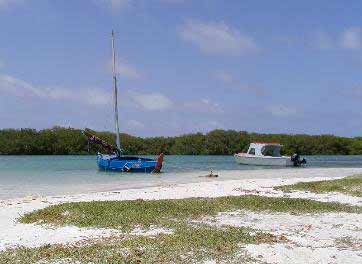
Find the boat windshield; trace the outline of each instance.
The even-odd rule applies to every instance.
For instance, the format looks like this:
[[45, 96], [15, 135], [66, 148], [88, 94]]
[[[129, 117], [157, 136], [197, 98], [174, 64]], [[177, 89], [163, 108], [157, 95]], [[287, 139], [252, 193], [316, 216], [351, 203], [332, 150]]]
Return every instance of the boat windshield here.
[[250, 148], [249, 152], [248, 153], [248, 154], [253, 155], [255, 155], [255, 148]]
[[281, 146], [275, 145], [267, 145], [263, 147], [261, 151], [263, 156], [281, 157], [279, 156], [281, 156], [280, 152], [281, 148]]

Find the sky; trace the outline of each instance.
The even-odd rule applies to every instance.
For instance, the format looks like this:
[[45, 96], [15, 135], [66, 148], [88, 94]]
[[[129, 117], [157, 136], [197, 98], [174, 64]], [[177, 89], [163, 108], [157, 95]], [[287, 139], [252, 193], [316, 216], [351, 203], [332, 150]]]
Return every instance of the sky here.
[[111, 53], [111, 30], [115, 31], [116, 41], [120, 131], [139, 136], [169, 136], [220, 129], [232, 129], [265, 133], [282, 133], [333, 134], [343, 136], [362, 136], [362, 2], [358, 0], [343, 1], [335, 0], [301, 1], [215, 0], [0, 0], [0, 128], [33, 128], [40, 129], [61, 126], [113, 131]]

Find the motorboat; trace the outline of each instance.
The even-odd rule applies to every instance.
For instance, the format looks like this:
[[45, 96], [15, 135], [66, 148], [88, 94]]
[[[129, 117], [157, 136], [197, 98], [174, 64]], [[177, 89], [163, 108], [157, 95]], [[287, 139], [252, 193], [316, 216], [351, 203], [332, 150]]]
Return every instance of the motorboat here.
[[301, 159], [299, 155], [295, 154], [291, 156], [282, 156], [281, 151], [282, 145], [278, 143], [255, 142], [250, 144], [247, 153], [240, 153], [234, 154], [235, 159], [237, 163], [242, 164], [248, 165], [267, 166], [281, 166], [285, 167], [288, 166], [299, 166], [307, 164], [305, 159]]

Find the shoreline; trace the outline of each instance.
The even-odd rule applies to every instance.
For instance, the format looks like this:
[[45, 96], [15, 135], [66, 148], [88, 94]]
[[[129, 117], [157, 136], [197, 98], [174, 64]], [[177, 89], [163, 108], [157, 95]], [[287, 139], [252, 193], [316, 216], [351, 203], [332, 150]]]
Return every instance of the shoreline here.
[[[99, 182], [93, 183], [88, 182], [74, 185], [66, 185], [67, 187], [61, 186], [58, 190], [57, 184], [48, 186], [46, 185], [40, 187], [45, 190], [47, 186], [49, 190], [45, 192], [40, 191], [36, 185], [34, 191], [22, 191], [18, 194], [13, 194], [8, 197], [0, 197], [0, 205], [9, 201], [19, 200], [33, 198], [44, 198], [58, 196], [76, 196], [127, 190], [134, 189], [141, 189], [196, 183], [215, 181], [219, 182], [239, 180], [268, 179], [273, 179], [278, 178], [285, 179], [296, 178], [325, 177], [330, 171], [329, 177], [338, 177], [341, 173], [344, 175], [362, 173], [362, 168], [339, 167], [337, 168], [315, 168], [311, 167], [301, 168], [295, 168], [276, 168], [241, 170], [212, 170], [220, 177], [214, 178], [203, 177], [211, 172], [208, 170], [204, 170], [189, 172], [168, 173], [153, 175], [136, 175], [137, 181], [129, 180], [130, 174], [123, 175], [119, 174], [120, 178], [124, 176], [129, 178], [125, 180], [104, 182], [100, 183]], [[33, 184], [27, 182], [27, 186], [32, 186]], [[18, 188], [14, 186], [12, 188]], [[64, 190], [70, 188], [66, 191]]]

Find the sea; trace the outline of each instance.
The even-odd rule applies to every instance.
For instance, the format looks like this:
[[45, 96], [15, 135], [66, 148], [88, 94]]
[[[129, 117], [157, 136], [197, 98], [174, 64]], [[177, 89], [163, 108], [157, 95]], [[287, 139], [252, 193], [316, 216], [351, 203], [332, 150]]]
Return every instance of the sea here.
[[[237, 171], [240, 170], [260, 170], [265, 169], [272, 170], [276, 167], [266, 167], [242, 165], [236, 163], [233, 156], [179, 156], [175, 155], [165, 156], [163, 172], [159, 174], [134, 174], [114, 172], [107, 172], [98, 170], [95, 155], [83, 156], [0, 156], [0, 200], [29, 196], [66, 195], [90, 192], [107, 191], [134, 188], [141, 188], [155, 186], [165, 186], [173, 184], [196, 182], [207, 180], [204, 176], [212, 171], [216, 174], [220, 174], [219, 180], [239, 179], [237, 173], [222, 178], [222, 172], [229, 170]], [[314, 168], [362, 168], [362, 155], [360, 156], [304, 156], [308, 162], [307, 166]]]

